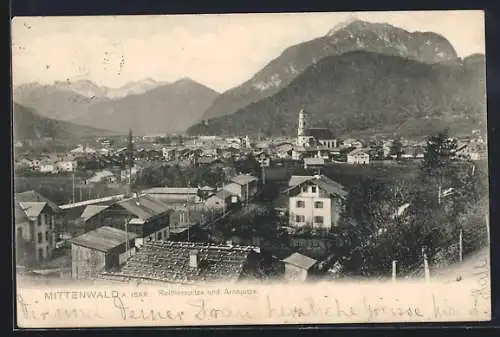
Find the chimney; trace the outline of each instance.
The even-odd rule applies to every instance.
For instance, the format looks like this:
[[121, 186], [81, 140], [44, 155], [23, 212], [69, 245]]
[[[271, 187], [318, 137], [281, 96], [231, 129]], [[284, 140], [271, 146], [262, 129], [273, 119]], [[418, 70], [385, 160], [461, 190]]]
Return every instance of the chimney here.
[[199, 254], [198, 250], [191, 250], [189, 253], [189, 266], [192, 268], [196, 269], [198, 268], [198, 264]]

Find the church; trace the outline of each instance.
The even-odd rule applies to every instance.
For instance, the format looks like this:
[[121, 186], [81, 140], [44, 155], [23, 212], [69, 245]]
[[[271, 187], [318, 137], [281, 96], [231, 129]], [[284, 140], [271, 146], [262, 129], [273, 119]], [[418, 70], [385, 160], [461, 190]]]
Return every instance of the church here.
[[301, 157], [327, 157], [330, 150], [337, 147], [337, 142], [332, 131], [326, 128], [309, 128], [308, 125], [307, 115], [303, 108], [299, 113], [299, 121], [297, 133], [296, 145], [293, 152], [294, 159], [298, 159]]

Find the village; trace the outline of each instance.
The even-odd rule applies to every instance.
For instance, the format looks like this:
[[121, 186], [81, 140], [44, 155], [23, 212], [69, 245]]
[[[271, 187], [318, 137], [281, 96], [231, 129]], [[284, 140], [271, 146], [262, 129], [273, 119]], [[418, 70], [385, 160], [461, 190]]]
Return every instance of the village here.
[[[367, 170], [378, 167], [416, 167], [425, 158], [426, 140], [392, 139], [338, 139], [329, 129], [309, 128], [307, 112], [298, 111], [299, 124], [296, 137], [279, 137], [264, 139], [251, 139], [247, 136], [226, 138], [213, 136], [190, 137], [179, 135], [152, 137], [128, 136], [99, 138], [61, 153], [23, 151], [27, 144], [16, 144], [15, 172], [16, 176], [15, 214], [16, 252], [18, 271], [22, 277], [71, 279], [76, 280], [99, 279], [122, 282], [131, 281], [192, 284], [211, 281], [269, 280], [300, 281], [334, 279], [340, 277], [347, 254], [342, 251], [343, 234], [339, 232], [341, 217], [348, 203], [349, 187], [331, 177], [329, 172]], [[482, 161], [487, 157], [486, 140], [474, 131], [470, 136], [457, 139], [453, 159], [460, 161]], [[394, 210], [394, 217], [403, 216], [410, 204], [402, 201]], [[439, 188], [439, 199], [453, 193], [454, 188]], [[46, 183], [39, 186], [31, 182], [38, 180]], [[379, 233], [384, 233], [385, 228], [378, 228]]]

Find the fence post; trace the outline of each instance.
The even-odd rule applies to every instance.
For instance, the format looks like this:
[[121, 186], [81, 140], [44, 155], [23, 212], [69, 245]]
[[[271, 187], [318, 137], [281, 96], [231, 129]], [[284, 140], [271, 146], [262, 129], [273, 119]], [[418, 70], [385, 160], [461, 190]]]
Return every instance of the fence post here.
[[424, 266], [425, 278], [426, 282], [429, 282], [430, 278], [430, 274], [428, 262], [427, 257], [428, 256], [424, 253], [423, 257], [424, 261]]

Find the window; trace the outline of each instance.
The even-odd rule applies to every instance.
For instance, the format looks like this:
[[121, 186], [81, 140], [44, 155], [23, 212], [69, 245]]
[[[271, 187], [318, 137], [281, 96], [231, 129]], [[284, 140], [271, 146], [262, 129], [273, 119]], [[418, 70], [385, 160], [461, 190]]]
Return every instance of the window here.
[[314, 219], [314, 223], [317, 223], [322, 224], [323, 222], [323, 216], [315, 216]]
[[37, 236], [38, 236], [38, 243], [42, 243], [43, 241], [43, 233], [39, 232]]
[[308, 186], [303, 186], [302, 188], [302, 192], [307, 192], [308, 190]]
[[296, 207], [299, 208], [304, 208], [305, 206], [305, 201], [301, 200], [297, 200], [299, 201], [296, 201]]
[[23, 237], [23, 229], [20, 227], [18, 227], [17, 230], [17, 236], [19, 239]]
[[44, 220], [45, 224], [48, 224], [49, 222], [49, 215], [48, 214], [44, 214]]
[[41, 226], [41, 216], [40, 214], [37, 218], [37, 225], [40, 226]]
[[317, 189], [317, 187], [316, 186], [312, 186], [311, 189], [312, 193], [316, 193]]
[[38, 251], [38, 257], [40, 261], [44, 259], [44, 252], [43, 248], [39, 248]]
[[301, 215], [296, 215], [295, 220], [297, 222], [305, 222], [305, 216]]
[[162, 232], [159, 232], [158, 235], [158, 240], [162, 240]]
[[316, 201], [314, 204], [314, 208], [319, 208], [319, 209], [323, 208], [323, 202], [321, 201]]

